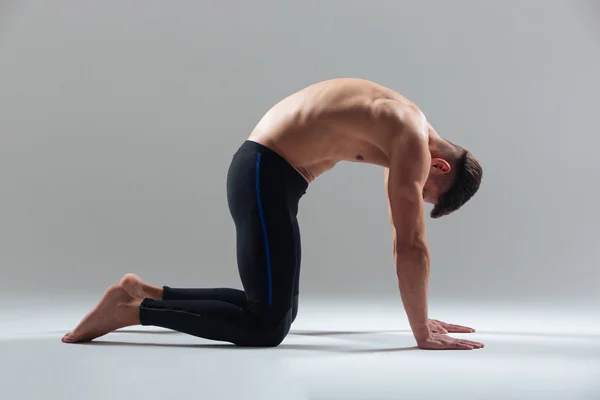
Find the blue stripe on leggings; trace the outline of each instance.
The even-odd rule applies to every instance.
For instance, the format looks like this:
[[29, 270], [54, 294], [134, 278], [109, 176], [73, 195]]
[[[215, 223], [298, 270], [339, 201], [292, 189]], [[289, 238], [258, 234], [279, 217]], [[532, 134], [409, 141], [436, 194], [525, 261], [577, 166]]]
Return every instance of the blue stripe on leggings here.
[[265, 245], [266, 255], [267, 268], [268, 282], [268, 305], [271, 306], [272, 304], [272, 281], [271, 264], [269, 243], [268, 238], [265, 220], [263, 210], [260, 191], [260, 171], [261, 153], [258, 153], [256, 163], [256, 191], [259, 214], [263, 232]]

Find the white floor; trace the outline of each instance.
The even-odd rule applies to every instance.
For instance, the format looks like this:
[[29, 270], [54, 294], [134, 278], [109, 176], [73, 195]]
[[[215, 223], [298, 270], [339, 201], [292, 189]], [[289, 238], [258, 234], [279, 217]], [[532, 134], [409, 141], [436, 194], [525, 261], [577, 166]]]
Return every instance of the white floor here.
[[298, 319], [281, 347], [270, 349], [244, 349], [155, 328], [136, 328], [110, 334], [90, 344], [74, 345], [62, 344], [59, 339], [93, 304], [92, 300], [76, 303], [30, 303], [25, 307], [0, 310], [0, 400], [29, 399], [211, 399], [284, 400], [307, 399], [531, 399], [600, 400], [600, 323], [597, 310], [574, 309], [569, 307], [488, 305], [471, 306], [455, 304], [431, 309], [431, 317], [478, 328], [478, 333], [460, 336], [484, 342], [486, 349], [471, 351], [427, 351], [416, 349], [400, 304], [391, 302], [303, 301]]

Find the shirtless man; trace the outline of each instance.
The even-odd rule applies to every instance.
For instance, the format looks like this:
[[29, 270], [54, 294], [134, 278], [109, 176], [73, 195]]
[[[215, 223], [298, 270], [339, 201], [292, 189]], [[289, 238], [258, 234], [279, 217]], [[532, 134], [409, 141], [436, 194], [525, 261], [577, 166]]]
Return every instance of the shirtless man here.
[[482, 177], [482, 168], [471, 153], [439, 136], [416, 105], [395, 92], [375, 83], [360, 79], [335, 79], [312, 85], [284, 99], [268, 111], [233, 157], [227, 176], [228, 205], [236, 227], [237, 262], [244, 291], [226, 288], [192, 289], [150, 286], [134, 274], [126, 274], [119, 283], [108, 288], [100, 302], [63, 341], [67, 343], [89, 341], [120, 328], [136, 325], [157, 326], [212, 340], [229, 342], [239, 346], [274, 347], [284, 340], [297, 314], [301, 249], [297, 215], [299, 201], [312, 181], [341, 161], [361, 162], [382, 166], [385, 170], [385, 187], [389, 202], [389, 214], [393, 229], [393, 251], [401, 297], [417, 345], [423, 349], [476, 349], [484, 347], [481, 343], [449, 337], [448, 332], [475, 332], [470, 328], [428, 319], [427, 292], [430, 259], [425, 232], [424, 202], [434, 203], [431, 218], [438, 218], [457, 210], [476, 193]]

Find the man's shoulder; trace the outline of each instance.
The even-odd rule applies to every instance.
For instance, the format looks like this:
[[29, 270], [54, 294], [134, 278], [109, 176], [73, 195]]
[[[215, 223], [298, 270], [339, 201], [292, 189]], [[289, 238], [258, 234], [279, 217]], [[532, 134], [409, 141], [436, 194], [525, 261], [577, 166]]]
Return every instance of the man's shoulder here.
[[410, 132], [427, 133], [427, 120], [425, 115], [420, 108], [413, 103], [401, 97], [383, 96], [374, 100], [372, 104], [373, 112], [378, 116], [384, 119], [394, 129], [401, 132]]
[[402, 175], [413, 175], [423, 176], [429, 169], [431, 160], [431, 156], [427, 131], [414, 126], [414, 124], [406, 126], [395, 134], [390, 147], [390, 169], [395, 170], [403, 170]]

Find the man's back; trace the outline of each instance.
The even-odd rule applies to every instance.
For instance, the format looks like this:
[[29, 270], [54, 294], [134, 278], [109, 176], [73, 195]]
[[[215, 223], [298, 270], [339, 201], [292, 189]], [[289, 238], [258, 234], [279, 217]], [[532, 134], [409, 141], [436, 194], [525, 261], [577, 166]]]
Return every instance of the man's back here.
[[282, 100], [267, 112], [254, 129], [249, 138], [270, 148], [282, 155], [309, 182], [341, 161], [357, 161], [389, 167], [391, 140], [399, 134], [398, 123], [404, 119], [417, 119], [425, 124], [425, 117], [415, 105], [395, 91], [366, 80], [351, 78], [343, 78], [325, 81], [307, 87]]

